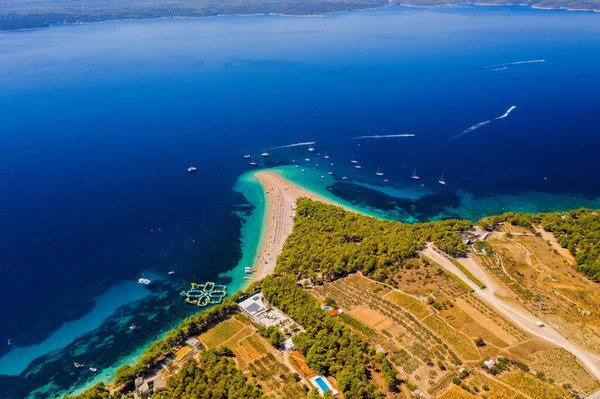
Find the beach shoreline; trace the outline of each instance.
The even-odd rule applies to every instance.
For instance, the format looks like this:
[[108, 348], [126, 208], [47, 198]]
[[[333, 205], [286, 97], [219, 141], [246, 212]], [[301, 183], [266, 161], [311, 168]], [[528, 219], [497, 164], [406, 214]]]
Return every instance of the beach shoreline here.
[[257, 281], [272, 273], [275, 269], [277, 257], [281, 253], [287, 237], [292, 233], [296, 210], [295, 206], [297, 199], [303, 197], [342, 207], [350, 211], [355, 211], [308, 190], [286, 179], [281, 174], [274, 171], [260, 171], [254, 174], [264, 190], [266, 209], [264, 215], [260, 241], [253, 267], [254, 271], [252, 281]]

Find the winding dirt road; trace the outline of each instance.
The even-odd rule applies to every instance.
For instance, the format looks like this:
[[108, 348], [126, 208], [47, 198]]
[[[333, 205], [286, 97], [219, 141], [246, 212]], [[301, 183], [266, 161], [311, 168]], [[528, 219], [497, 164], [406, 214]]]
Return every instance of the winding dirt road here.
[[[545, 327], [538, 327], [535, 322], [542, 321], [518, 303], [514, 295], [504, 287], [497, 279], [484, 269], [471, 257], [457, 259], [464, 267], [485, 284], [486, 288], [481, 289], [464, 274], [460, 269], [444, 256], [436, 252], [433, 247], [429, 246], [421, 252], [460, 278], [474, 290], [476, 296], [488, 306], [505, 317], [515, 325], [527, 333], [545, 340], [570, 352], [577, 357], [594, 377], [600, 380], [600, 355], [588, 351], [564, 337], [545, 323]], [[587, 399], [600, 399], [600, 391], [591, 395]]]

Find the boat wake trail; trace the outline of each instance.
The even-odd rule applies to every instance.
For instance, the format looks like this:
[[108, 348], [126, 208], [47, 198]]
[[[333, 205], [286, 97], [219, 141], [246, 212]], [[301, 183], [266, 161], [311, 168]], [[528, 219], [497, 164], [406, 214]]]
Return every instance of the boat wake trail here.
[[516, 109], [516, 106], [511, 106], [502, 116], [495, 118], [495, 120], [502, 119], [508, 117], [511, 112], [515, 109]]
[[373, 139], [392, 138], [409, 137], [413, 137], [416, 135], [414, 134], [396, 134], [394, 135], [380, 135], [362, 136], [358, 136], [353, 138], [354, 140], [361, 139]]
[[538, 60], [530, 60], [513, 62], [497, 64], [486, 66], [486, 68], [496, 68], [492, 70], [499, 70], [506, 69], [506, 67], [513, 65], [517, 65], [535, 63], [542, 63], [546, 61], [545, 59], [540, 59]]
[[302, 143], [297, 143], [286, 145], [274, 147], [269, 148], [271, 149], [280, 149], [296, 147], [303, 146], [308, 146], [313, 145], [317, 142], [300, 142]]
[[516, 106], [511, 106], [504, 114], [494, 119], [481, 122], [466, 129], [464, 131], [457, 135], [451, 138], [451, 140], [454, 140], [459, 138], [464, 135], [473, 131], [493, 121], [506, 118], [515, 108], [516, 110]]

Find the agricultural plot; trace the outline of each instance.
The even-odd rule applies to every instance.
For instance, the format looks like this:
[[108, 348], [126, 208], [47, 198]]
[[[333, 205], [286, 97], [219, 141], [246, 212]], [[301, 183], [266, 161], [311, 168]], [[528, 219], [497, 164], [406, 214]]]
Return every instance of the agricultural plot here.
[[360, 335], [364, 336], [364, 338], [368, 339], [375, 335], [376, 331], [366, 325], [354, 317], [346, 313], [340, 315], [340, 320], [351, 328]]
[[451, 385], [448, 390], [446, 390], [440, 397], [439, 395], [439, 399], [476, 399], [476, 397], [465, 390], [455, 385]]
[[[520, 341], [525, 340], [527, 337], [519, 330], [507, 322], [493, 310], [484, 305], [479, 299], [472, 295], [468, 295], [462, 298], [469, 306], [461, 307], [468, 313], [472, 307], [476, 312], [476, 317], [482, 315], [492, 321], [491, 328], [495, 326], [499, 327], [503, 330], [515, 340]], [[509, 337], [503, 337], [502, 339], [509, 343], [512, 341]], [[456, 302], [460, 306], [461, 304], [460, 299]]]
[[467, 337], [453, 328], [437, 315], [432, 315], [423, 320], [425, 325], [438, 334], [456, 351], [459, 356], [466, 360], [471, 360], [475, 361], [481, 358], [481, 356], [478, 351], [473, 342]]
[[502, 267], [500, 258], [480, 255], [473, 255], [477, 262], [486, 268], [515, 293], [524, 301], [529, 301], [534, 298], [535, 294], [520, 283], [520, 282], [511, 275], [507, 274]]
[[520, 369], [515, 368], [509, 372], [504, 373], [500, 376], [500, 380], [512, 387], [529, 396], [534, 399], [571, 399], [575, 396], [568, 391], [558, 386], [554, 385]]
[[[451, 326], [460, 331], [472, 339], [481, 338], [487, 343], [502, 348], [509, 345], [501, 339], [495, 334], [490, 331], [477, 321], [459, 308], [455, 306], [455, 307], [440, 312], [440, 314]], [[477, 318], [489, 326], [492, 322], [481, 317]]]
[[288, 368], [277, 360], [273, 355], [269, 353], [265, 356], [261, 357], [248, 365], [248, 367], [252, 376], [257, 379], [257, 383], [262, 387], [265, 393], [279, 399], [294, 399], [306, 397], [306, 393], [301, 385], [294, 377]]
[[229, 347], [234, 351], [235, 355], [245, 363], [248, 364], [263, 356], [267, 353], [265, 346], [261, 343], [260, 338], [255, 335], [251, 335], [246, 337], [245, 337], [235, 343], [230, 343]]
[[495, 379], [477, 371], [472, 373], [470, 377], [464, 382], [473, 389], [477, 388], [489, 399], [519, 399], [522, 397], [518, 392], [506, 385], [501, 383]]
[[[437, 335], [420, 322], [413, 314], [405, 310], [397, 304], [382, 298], [370, 290], [365, 291], [361, 286], [370, 289], [369, 285], [364, 283], [360, 286], [351, 282], [347, 279], [340, 279], [319, 288], [318, 296], [329, 296], [335, 299], [336, 303], [354, 316], [363, 318], [362, 322], [365, 327], [369, 321], [369, 313], [364, 310], [369, 309], [385, 317], [386, 321], [371, 320], [370, 323], [378, 323], [372, 329], [377, 333], [368, 340], [372, 344], [376, 343], [390, 355], [390, 360], [403, 375], [419, 381], [419, 387], [425, 391], [445, 377], [447, 373], [463, 364], [463, 360]], [[386, 329], [379, 331], [375, 329], [385, 323]], [[441, 371], [438, 364], [443, 364], [448, 371]], [[365, 278], [359, 276], [354, 277], [354, 281]], [[313, 288], [309, 292], [317, 291]], [[359, 312], [352, 312], [358, 308]], [[420, 304], [420, 301], [412, 299]]]
[[538, 338], [533, 338], [528, 340], [524, 341], [517, 345], [513, 346], [508, 349], [509, 356], [515, 357], [515, 356], [527, 363], [531, 362], [535, 359], [534, 355], [539, 352], [553, 349], [555, 347], [546, 341]]
[[543, 372], [547, 378], [556, 380], [559, 385], [566, 384], [570, 384], [579, 392], [586, 396], [598, 389], [599, 385], [598, 381], [585, 370], [579, 363], [574, 355], [562, 348], [555, 348], [553, 349], [541, 351], [534, 354], [535, 361], [529, 365], [534, 370]]
[[244, 328], [244, 325], [233, 318], [229, 318], [199, 336], [199, 340], [203, 342], [208, 348], [213, 348], [221, 345], [230, 339]]

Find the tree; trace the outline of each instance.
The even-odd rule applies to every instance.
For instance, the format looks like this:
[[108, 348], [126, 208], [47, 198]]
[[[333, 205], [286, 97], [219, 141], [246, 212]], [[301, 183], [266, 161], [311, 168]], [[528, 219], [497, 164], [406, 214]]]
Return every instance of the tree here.
[[271, 333], [269, 338], [269, 342], [276, 348], [279, 348], [283, 346], [284, 342], [284, 337], [282, 333], [277, 329]]

